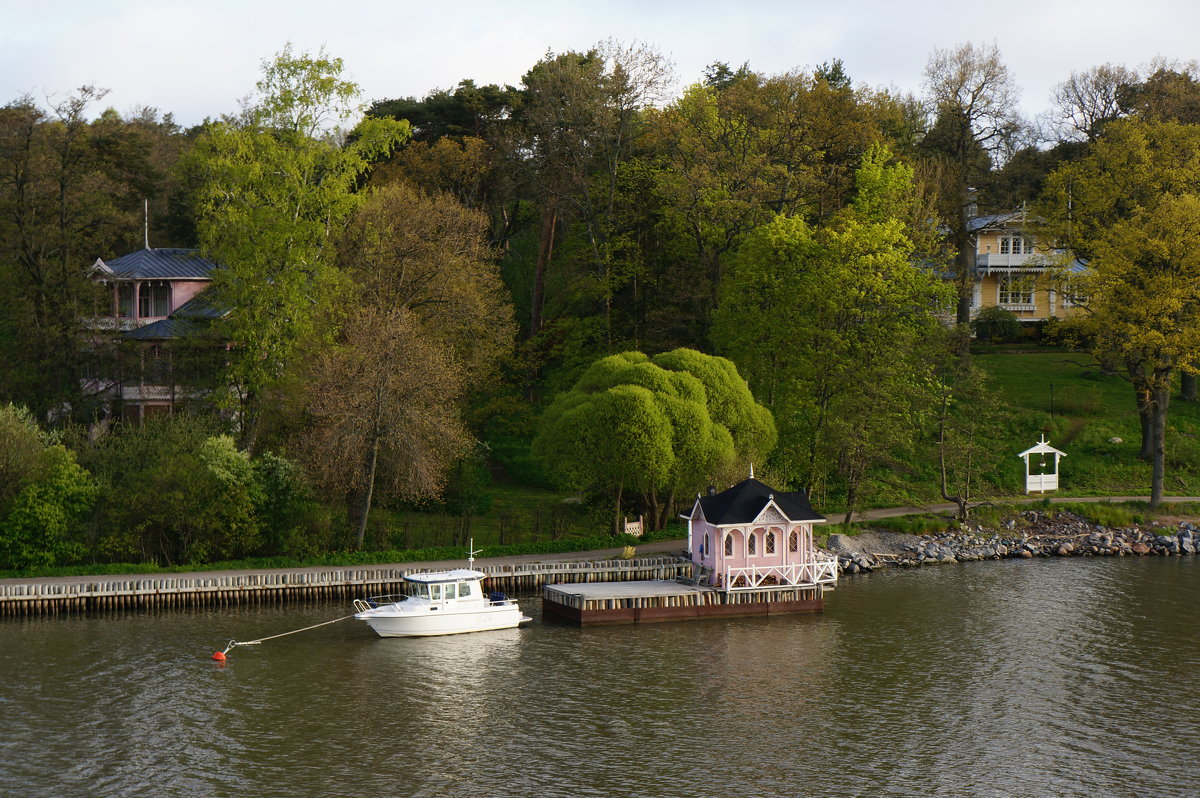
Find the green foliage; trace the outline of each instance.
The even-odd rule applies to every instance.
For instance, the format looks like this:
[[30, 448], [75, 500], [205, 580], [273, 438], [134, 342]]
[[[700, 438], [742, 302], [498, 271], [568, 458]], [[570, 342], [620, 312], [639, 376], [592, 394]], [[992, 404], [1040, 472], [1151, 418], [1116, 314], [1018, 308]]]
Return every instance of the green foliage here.
[[1017, 316], [1010, 311], [999, 306], [988, 306], [980, 310], [972, 321], [972, 328], [977, 338], [983, 340], [1010, 342], [1019, 340], [1022, 336], [1022, 326]]
[[1082, 502], [1053, 505], [1058, 512], [1069, 512], [1083, 517], [1095, 524], [1110, 528], [1126, 527], [1136, 523], [1145, 523], [1148, 519], [1145, 504], [1140, 502], [1137, 506], [1104, 502]]
[[287, 556], [294, 557], [313, 556], [320, 552], [323, 541], [316, 540], [312, 532], [317, 504], [300, 467], [294, 462], [272, 452], [264, 452], [253, 460], [255, 479], [259, 486], [257, 512], [262, 524], [262, 554], [269, 556]]
[[351, 141], [342, 145], [336, 138], [337, 127], [356, 113], [357, 85], [341, 79], [342, 61], [324, 56], [293, 55], [289, 46], [265, 66], [257, 100], [241, 117], [208, 124], [190, 154], [190, 169], [202, 177], [194, 197], [201, 247], [223, 267], [214, 274], [214, 285], [224, 303], [235, 310], [220, 322], [225, 337], [238, 343], [230, 357], [226, 405], [241, 404], [243, 422], [253, 428], [262, 391], [279, 379], [301, 345], [321, 339], [318, 322], [336, 290], [338, 280], [329, 243], [332, 231], [349, 216], [356, 204], [356, 183], [373, 158], [386, 153], [408, 135], [407, 123], [373, 118], [362, 121]]
[[148, 420], [144, 426], [123, 428], [96, 443], [81, 456], [102, 485], [97, 516], [98, 536], [96, 555], [101, 560], [146, 560], [164, 563], [203, 562], [255, 553], [262, 542], [262, 527], [257, 510], [265, 499], [247, 455], [237, 450], [229, 436], [214, 435], [211, 423], [184, 416]]
[[688, 350], [676, 350], [651, 359], [637, 351], [598, 359], [580, 378], [573, 389], [559, 395], [545, 413], [532, 450], [561, 481], [563, 487], [615, 495], [618, 517], [624, 491], [645, 493], [658, 511], [657, 494], [689, 495], [718, 480], [754, 455], [765, 455], [775, 438], [769, 412], [758, 408], [730, 362]]
[[77, 464], [74, 454], [59, 444], [42, 451], [29, 481], [11, 503], [6, 515], [0, 518], [0, 568], [23, 569], [79, 562], [86, 553], [81, 526], [96, 497], [96, 485], [90, 474]]
[[862, 523], [858, 526], [863, 530], [874, 529], [881, 529], [903, 534], [922, 535], [937, 535], [945, 532], [954, 525], [953, 521], [945, 517], [920, 515], [922, 516], [904, 516], [892, 518], [884, 518]]
[[855, 204], [823, 227], [814, 227], [799, 217], [781, 215], [749, 233], [722, 281], [712, 337], [721, 351], [737, 363], [757, 398], [774, 412], [781, 440], [772, 464], [788, 482], [805, 487], [821, 498], [830, 479], [843, 478], [852, 505], [887, 461], [913, 442], [923, 405], [930, 401], [928, 343], [940, 326], [932, 311], [946, 301], [946, 291], [929, 271], [914, 266], [909, 226], [896, 216], [907, 213], [913, 200], [910, 169], [888, 164], [886, 150], [873, 150], [862, 161]]
[[0, 517], [4, 513], [8, 505], [29, 480], [46, 445], [45, 437], [27, 409], [7, 403], [0, 405]]

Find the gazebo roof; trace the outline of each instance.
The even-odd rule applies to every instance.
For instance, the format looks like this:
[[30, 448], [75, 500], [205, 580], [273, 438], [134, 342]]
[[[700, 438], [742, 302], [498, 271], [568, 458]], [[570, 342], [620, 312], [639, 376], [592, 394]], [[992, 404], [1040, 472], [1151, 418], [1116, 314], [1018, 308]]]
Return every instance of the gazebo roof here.
[[1049, 445], [1043, 434], [1038, 443], [1034, 446], [1016, 455], [1022, 458], [1036, 454], [1056, 454], [1063, 457], [1067, 456], [1066, 453], [1059, 450]]

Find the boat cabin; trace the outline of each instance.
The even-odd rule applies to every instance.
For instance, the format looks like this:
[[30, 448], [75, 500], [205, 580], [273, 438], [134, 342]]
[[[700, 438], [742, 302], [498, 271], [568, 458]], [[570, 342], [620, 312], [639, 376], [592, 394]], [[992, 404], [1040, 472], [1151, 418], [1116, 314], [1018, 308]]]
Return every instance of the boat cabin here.
[[447, 572], [417, 573], [406, 576], [406, 594], [412, 598], [421, 598], [436, 602], [465, 599], [482, 601], [483, 597], [480, 581], [487, 575], [481, 572], [467, 569], [458, 569]]

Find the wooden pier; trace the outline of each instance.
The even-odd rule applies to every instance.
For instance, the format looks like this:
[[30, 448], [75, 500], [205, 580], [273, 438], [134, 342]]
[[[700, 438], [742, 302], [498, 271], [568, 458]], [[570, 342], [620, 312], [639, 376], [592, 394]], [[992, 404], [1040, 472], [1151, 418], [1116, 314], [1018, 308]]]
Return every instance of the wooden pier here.
[[[136, 577], [85, 577], [22, 582], [8, 579], [0, 583], [0, 616], [12, 617], [169, 608], [222, 607], [255, 604], [275, 605], [314, 600], [344, 600], [404, 592], [405, 574], [432, 569], [392, 566], [360, 566], [349, 568], [277, 570], [231, 574], [189, 574]], [[671, 580], [691, 573], [691, 563], [679, 557], [663, 556], [613, 560], [574, 562], [545, 562], [493, 565], [476, 562], [475, 569], [488, 574], [487, 588], [512, 593], [533, 592], [550, 583], [581, 583], [660, 579]]]
[[740, 617], [779, 614], [816, 613], [823, 611], [822, 587], [776, 587], [752, 591], [726, 591], [711, 587], [656, 580], [646, 581], [611, 582], [606, 584], [552, 584], [543, 588], [543, 615], [555, 615], [582, 626], [643, 623], [723, 617]]

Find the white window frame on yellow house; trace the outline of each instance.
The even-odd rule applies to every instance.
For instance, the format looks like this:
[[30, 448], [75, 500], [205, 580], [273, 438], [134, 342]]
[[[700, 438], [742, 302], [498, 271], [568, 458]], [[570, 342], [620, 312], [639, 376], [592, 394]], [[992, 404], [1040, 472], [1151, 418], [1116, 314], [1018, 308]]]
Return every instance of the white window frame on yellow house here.
[[1036, 310], [1035, 297], [1037, 282], [1036, 275], [1023, 272], [1010, 272], [997, 274], [997, 305], [1010, 310]]
[[1064, 307], [1076, 307], [1085, 306], [1089, 299], [1088, 295], [1078, 292], [1079, 286], [1079, 281], [1068, 279], [1062, 286], [1058, 293]]

